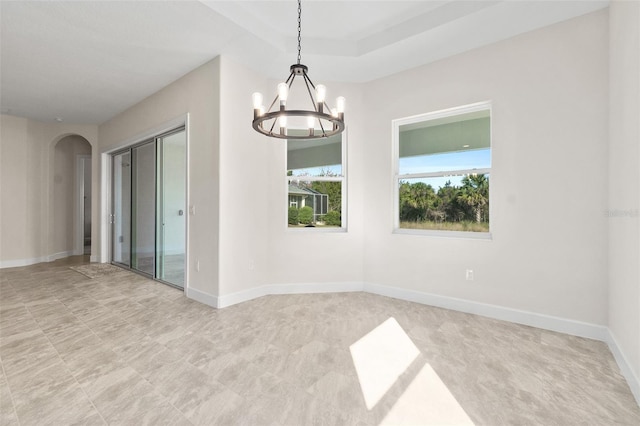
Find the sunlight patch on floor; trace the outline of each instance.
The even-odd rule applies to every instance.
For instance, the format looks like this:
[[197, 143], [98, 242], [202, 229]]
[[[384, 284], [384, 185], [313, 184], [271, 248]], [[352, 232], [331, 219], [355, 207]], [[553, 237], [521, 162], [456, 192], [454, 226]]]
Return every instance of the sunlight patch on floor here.
[[[420, 355], [420, 351], [395, 319], [389, 318], [349, 347], [365, 402], [368, 410], [372, 410], [388, 393], [396, 385], [392, 395], [401, 395], [393, 400], [393, 404], [379, 425], [473, 425], [472, 421], [453, 395], [432, 367], [426, 362], [413, 378], [407, 371], [416, 371], [420, 364], [411, 366]], [[405, 373], [409, 374], [398, 383], [399, 378]]]
[[475, 425], [430, 365], [426, 363], [379, 425]]
[[407, 369], [420, 353], [418, 349], [394, 318], [390, 318], [350, 346], [351, 355], [359, 380], [367, 408], [372, 409], [394, 384], [397, 380]]

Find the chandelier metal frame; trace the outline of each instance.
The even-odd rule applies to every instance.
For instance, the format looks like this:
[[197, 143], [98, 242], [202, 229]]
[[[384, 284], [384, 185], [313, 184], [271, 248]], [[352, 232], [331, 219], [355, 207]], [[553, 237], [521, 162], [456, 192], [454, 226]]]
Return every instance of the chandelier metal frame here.
[[[315, 86], [308, 75], [308, 67], [301, 63], [301, 0], [298, 0], [298, 52], [297, 63], [290, 66], [290, 74], [286, 81], [278, 86], [278, 92], [266, 112], [261, 104], [263, 95], [254, 92], [254, 117], [251, 126], [258, 132], [269, 137], [284, 139], [317, 139], [326, 138], [340, 133], [345, 130], [344, 117], [344, 107], [345, 101], [343, 97], [337, 98], [337, 109], [331, 109], [324, 99], [325, 87], [321, 85]], [[294, 81], [298, 76], [302, 76], [314, 110], [286, 110], [286, 99]], [[281, 124], [289, 117], [307, 117], [309, 122], [308, 129], [309, 133], [301, 135], [288, 135], [286, 125]], [[279, 109], [271, 111], [279, 99]], [[319, 124], [320, 130], [315, 128], [315, 123]], [[286, 85], [286, 91], [284, 88], [282, 84]], [[270, 120], [274, 121], [269, 125]]]

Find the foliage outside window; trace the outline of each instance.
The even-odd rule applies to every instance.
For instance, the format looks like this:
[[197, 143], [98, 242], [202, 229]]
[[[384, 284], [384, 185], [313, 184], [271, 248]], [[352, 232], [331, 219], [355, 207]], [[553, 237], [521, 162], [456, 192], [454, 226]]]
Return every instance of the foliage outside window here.
[[287, 201], [288, 213], [287, 222], [289, 228], [333, 228], [338, 229], [346, 227], [343, 215], [345, 202], [344, 196], [345, 182], [343, 133], [326, 139], [312, 140], [287, 139]]
[[393, 121], [394, 133], [396, 196], [395, 229], [489, 233], [489, 179], [491, 167], [490, 103], [480, 103], [467, 106], [397, 120]]

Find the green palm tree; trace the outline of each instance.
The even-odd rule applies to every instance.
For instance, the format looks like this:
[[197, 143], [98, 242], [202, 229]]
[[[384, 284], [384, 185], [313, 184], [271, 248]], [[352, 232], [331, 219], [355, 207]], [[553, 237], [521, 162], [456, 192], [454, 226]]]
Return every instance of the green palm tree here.
[[484, 208], [489, 202], [489, 179], [483, 174], [474, 174], [465, 176], [462, 180], [462, 186], [460, 190], [459, 198], [462, 203], [468, 205], [475, 213], [476, 222], [481, 222], [482, 218], [482, 212]]

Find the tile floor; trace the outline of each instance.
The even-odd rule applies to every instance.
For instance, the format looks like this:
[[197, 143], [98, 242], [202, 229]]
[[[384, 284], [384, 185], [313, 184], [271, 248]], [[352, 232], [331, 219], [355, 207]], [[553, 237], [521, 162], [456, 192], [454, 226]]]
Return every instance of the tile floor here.
[[472, 424], [479, 425], [640, 425], [640, 410], [605, 343], [363, 293], [277, 296], [268, 296], [219, 311], [185, 298], [180, 291], [125, 271], [92, 280], [68, 268], [87, 261], [85, 257], [75, 257], [45, 264], [0, 270], [0, 425], [123, 424], [211, 425], [215, 424], [286, 425]]

